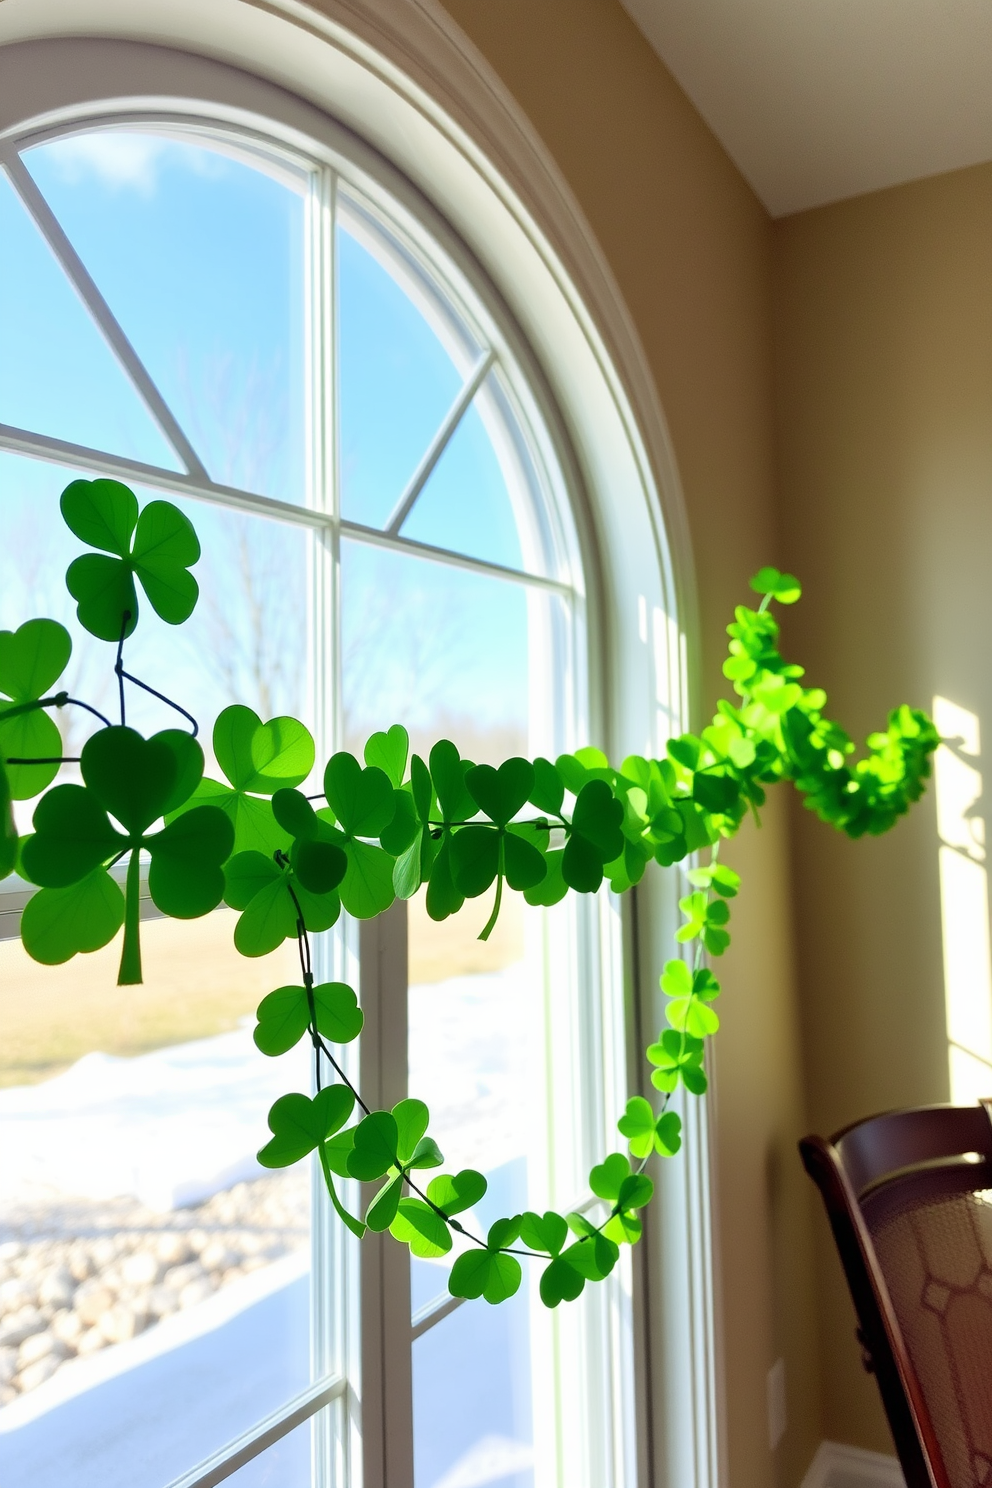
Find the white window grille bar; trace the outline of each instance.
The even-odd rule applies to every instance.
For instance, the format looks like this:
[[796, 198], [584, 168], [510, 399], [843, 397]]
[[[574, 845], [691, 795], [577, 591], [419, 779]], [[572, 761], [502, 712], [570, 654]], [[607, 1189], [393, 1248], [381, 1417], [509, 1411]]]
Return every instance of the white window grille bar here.
[[459, 1297], [447, 1296], [437, 1301], [429, 1303], [414, 1315], [411, 1325], [411, 1342], [417, 1339], [460, 1307], [467, 1299]]
[[16, 151], [8, 147], [0, 153], [0, 159], [16, 192], [124, 369], [125, 373], [143, 400], [152, 416], [190, 474], [204, 480], [209, 479], [204, 465], [107, 304], [45, 199]]
[[310, 528], [322, 528], [366, 544], [429, 559], [433, 561], [570, 597], [574, 594], [570, 584], [542, 575], [537, 575], [352, 522], [327, 513], [152, 466], [123, 457], [0, 423], [0, 448], [21, 455], [105, 475], [112, 474], [155, 489]]
[[254, 1426], [187, 1473], [169, 1483], [166, 1488], [214, 1488], [255, 1457], [307, 1420], [319, 1410], [344, 1394], [347, 1382], [342, 1378], [319, 1382], [303, 1392], [287, 1405], [265, 1417]]
[[465, 384], [456, 397], [385, 527], [385, 533], [397, 535], [418, 498], [481, 384], [495, 360], [495, 352], [490, 348], [480, 358]]
[[165, 469], [125, 457], [0, 423], [0, 448], [29, 457], [105, 475], [110, 474], [156, 489], [311, 528], [331, 523], [331, 516], [300, 506], [213, 482], [205, 475], [201, 478]]

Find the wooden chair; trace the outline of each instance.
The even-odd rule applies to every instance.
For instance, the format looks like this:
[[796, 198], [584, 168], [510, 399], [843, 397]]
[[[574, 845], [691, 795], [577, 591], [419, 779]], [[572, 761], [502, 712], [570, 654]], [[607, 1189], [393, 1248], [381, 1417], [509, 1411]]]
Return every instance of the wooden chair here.
[[821, 1191], [858, 1317], [865, 1367], [876, 1376], [908, 1488], [992, 1488], [992, 1121], [985, 1105], [932, 1107], [892, 1112], [864, 1120], [826, 1140], [812, 1135], [799, 1144], [804, 1166]]

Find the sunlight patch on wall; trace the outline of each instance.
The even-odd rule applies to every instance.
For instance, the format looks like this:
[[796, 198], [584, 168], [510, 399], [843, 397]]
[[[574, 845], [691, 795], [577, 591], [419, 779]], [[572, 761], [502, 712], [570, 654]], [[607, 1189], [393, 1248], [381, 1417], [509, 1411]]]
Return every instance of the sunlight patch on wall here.
[[941, 697], [934, 697], [933, 717], [943, 740], [935, 758], [935, 771], [947, 1032], [951, 1100], [957, 1104], [972, 1103], [980, 1097], [992, 1097], [992, 960], [990, 948], [985, 822], [979, 811], [982, 793], [980, 725], [977, 715]]

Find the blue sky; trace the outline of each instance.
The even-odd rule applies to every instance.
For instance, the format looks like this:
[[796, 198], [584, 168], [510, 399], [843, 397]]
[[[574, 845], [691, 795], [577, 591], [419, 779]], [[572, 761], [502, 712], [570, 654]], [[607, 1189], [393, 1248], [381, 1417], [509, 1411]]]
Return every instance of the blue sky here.
[[[150, 135], [107, 133], [74, 137], [30, 151], [24, 161], [214, 478], [290, 501], [304, 501], [304, 200], [301, 192], [226, 154]], [[436, 715], [467, 714], [482, 728], [525, 725], [527, 706], [527, 606], [521, 588], [347, 543], [343, 553], [344, 697], [357, 727], [387, 726], [401, 711], [422, 728]], [[200, 533], [205, 555], [197, 571], [205, 596], [185, 632], [172, 632], [148, 615], [130, 652], [130, 665], [191, 705], [205, 724], [232, 695], [259, 708], [260, 669], [265, 673], [264, 698], [277, 711], [304, 711], [306, 537], [302, 530], [181, 501]], [[0, 420], [175, 469], [178, 463], [0, 172]], [[338, 231], [342, 514], [373, 526], [385, 522], [459, 388], [462, 379], [428, 322], [378, 260], [345, 231]], [[72, 620], [61, 576], [80, 546], [57, 520], [57, 495], [74, 472], [0, 452], [0, 508], [9, 539], [0, 550], [0, 625], [11, 627], [39, 611]], [[482, 420], [471, 408], [403, 528], [412, 537], [513, 566], [521, 565], [520, 544], [502, 472]], [[111, 648], [77, 634], [76, 673], [107, 702]], [[164, 726], [153, 705], [135, 703], [136, 726]]]

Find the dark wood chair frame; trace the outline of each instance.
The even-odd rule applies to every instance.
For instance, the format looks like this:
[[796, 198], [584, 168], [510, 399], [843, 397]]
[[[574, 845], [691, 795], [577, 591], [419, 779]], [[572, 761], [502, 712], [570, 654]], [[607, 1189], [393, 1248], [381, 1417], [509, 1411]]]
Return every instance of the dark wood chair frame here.
[[830, 1140], [811, 1135], [798, 1144], [806, 1171], [820, 1189], [855, 1307], [865, 1368], [875, 1375], [908, 1488], [953, 1488], [924, 1395], [903, 1335], [860, 1204], [870, 1194], [885, 1192], [924, 1199], [955, 1193], [992, 1189], [992, 1121], [985, 1105], [969, 1107], [939, 1106], [890, 1112], [863, 1120], [835, 1134]]

